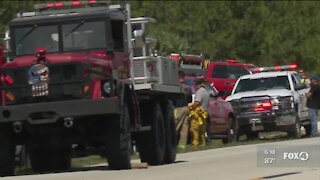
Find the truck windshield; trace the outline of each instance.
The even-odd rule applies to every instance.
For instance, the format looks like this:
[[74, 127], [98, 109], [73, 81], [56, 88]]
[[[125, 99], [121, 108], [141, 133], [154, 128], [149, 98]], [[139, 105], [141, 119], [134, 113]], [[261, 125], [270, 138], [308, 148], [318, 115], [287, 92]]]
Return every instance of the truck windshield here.
[[263, 91], [273, 89], [286, 89], [290, 90], [290, 86], [289, 84], [288, 77], [286, 76], [275, 76], [277, 77], [273, 77], [254, 79], [241, 79], [238, 84], [236, 88], [235, 93], [250, 91]]
[[83, 22], [79, 23], [69, 24], [62, 25], [63, 43], [63, 50], [66, 51], [73, 51], [87, 49], [96, 49], [105, 48], [106, 46], [105, 25], [104, 21], [99, 21], [101, 22]]
[[59, 48], [58, 43], [58, 25], [42, 26], [33, 25], [35, 26], [23, 27], [14, 29], [15, 45], [15, 49], [16, 55], [27, 55], [34, 54], [36, 49], [39, 48], [46, 48], [48, 52], [58, 52]]
[[[88, 22], [74, 23], [64, 24], [60, 26], [58, 25], [35, 25], [24, 27], [18, 27], [14, 29], [15, 45], [15, 51], [17, 56], [35, 54], [36, 48], [45, 48], [48, 53], [64, 52], [95, 49], [102, 49], [106, 48], [105, 21], [97, 21], [95, 22]], [[58, 42], [62, 40], [62, 44]], [[61, 31], [58, 30], [61, 26]], [[59, 34], [60, 31], [63, 34]]]

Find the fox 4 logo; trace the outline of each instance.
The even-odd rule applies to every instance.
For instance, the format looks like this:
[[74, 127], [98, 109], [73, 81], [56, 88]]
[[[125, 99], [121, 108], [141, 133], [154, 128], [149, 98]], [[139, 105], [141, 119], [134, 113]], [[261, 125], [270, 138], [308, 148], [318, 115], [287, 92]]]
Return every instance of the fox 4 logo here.
[[286, 160], [294, 160], [307, 161], [309, 158], [309, 153], [302, 151], [304, 152], [284, 152], [283, 155], [283, 159]]

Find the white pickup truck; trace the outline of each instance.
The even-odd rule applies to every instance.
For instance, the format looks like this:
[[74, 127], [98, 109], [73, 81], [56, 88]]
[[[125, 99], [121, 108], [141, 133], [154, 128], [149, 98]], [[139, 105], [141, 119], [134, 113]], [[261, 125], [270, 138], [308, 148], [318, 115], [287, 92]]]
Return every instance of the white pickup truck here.
[[[304, 126], [307, 135], [310, 135], [311, 127], [308, 109], [306, 106], [306, 98], [305, 94], [309, 91], [309, 88], [302, 84], [299, 75], [294, 71], [278, 71], [274, 72], [263, 72], [241, 76], [237, 81], [230, 96], [225, 99], [232, 104], [239, 123], [239, 130], [241, 134], [246, 134], [248, 139], [257, 138], [258, 136], [258, 132], [277, 131], [286, 131], [290, 137], [299, 138], [301, 137], [301, 127]], [[282, 70], [291, 66], [277, 66], [277, 70]]]

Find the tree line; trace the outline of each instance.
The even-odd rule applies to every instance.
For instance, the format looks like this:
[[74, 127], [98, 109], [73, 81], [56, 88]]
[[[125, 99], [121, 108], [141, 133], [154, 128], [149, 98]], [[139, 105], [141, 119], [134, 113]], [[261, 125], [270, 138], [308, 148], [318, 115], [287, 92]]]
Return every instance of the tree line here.
[[[133, 16], [140, 16], [153, 17], [157, 20], [156, 24], [148, 25], [148, 35], [159, 40], [154, 48], [167, 55], [173, 52], [199, 54], [203, 54], [211, 60], [223, 60], [233, 58], [246, 62], [255, 64], [260, 66], [279, 65], [293, 63], [298, 63], [300, 67], [312, 73], [316, 73], [320, 72], [320, 52], [318, 49], [320, 42], [320, 2], [316, 1], [203, 1], [130, 1]], [[33, 0], [34, 1], [0, 1], [0, 30], [3, 35], [7, 24], [11, 18], [15, 17], [20, 10], [31, 11], [34, 3], [45, 2]]]

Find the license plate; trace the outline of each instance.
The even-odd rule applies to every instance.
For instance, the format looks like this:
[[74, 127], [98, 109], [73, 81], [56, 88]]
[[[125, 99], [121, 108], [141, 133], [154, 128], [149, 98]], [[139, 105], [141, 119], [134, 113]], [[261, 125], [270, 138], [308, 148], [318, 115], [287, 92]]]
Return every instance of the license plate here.
[[251, 118], [250, 120], [250, 124], [257, 124], [261, 123], [261, 119], [259, 118]]
[[251, 130], [254, 131], [260, 131], [264, 130], [264, 126], [260, 124], [254, 124], [251, 126]]
[[40, 83], [36, 84], [32, 84], [32, 93], [33, 97], [48, 96], [49, 94], [48, 84], [46, 83]]

